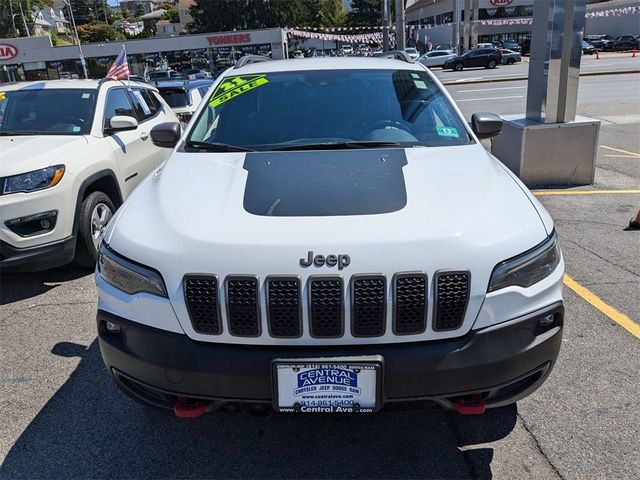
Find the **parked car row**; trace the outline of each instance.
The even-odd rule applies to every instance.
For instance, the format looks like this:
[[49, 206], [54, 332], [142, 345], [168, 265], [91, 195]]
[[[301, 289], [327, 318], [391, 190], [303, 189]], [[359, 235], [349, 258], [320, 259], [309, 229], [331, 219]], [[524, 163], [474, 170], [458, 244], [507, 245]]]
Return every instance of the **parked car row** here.
[[598, 34], [594, 35], [586, 35], [583, 40], [599, 51], [627, 51], [635, 49], [640, 49], [640, 35], [627, 34], [619, 36], [615, 38], [606, 34]]

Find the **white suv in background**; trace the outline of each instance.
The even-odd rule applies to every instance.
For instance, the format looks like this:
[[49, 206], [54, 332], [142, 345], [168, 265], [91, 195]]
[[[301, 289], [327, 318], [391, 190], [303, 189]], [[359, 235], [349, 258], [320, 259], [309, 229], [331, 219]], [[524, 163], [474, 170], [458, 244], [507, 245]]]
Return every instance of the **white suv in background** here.
[[176, 122], [177, 118], [151, 85], [140, 83], [126, 83], [110, 80], [59, 80], [0, 85], [0, 270], [5, 271], [13, 270], [32, 271], [61, 266], [75, 259], [80, 266], [94, 266], [104, 230], [116, 210], [139, 183], [168, 157], [168, 150], [156, 147], [149, 137], [152, 128], [163, 122]]

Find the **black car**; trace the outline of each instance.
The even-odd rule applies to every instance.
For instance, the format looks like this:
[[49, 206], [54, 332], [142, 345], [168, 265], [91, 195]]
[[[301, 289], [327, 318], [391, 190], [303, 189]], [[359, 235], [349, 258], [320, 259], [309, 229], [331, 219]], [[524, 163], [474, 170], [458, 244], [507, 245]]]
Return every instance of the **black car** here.
[[582, 53], [590, 55], [595, 54], [596, 50], [594, 46], [583, 40], [582, 43]]
[[613, 41], [613, 45], [612, 49], [616, 51], [632, 50], [637, 48], [637, 41], [635, 36], [630, 34], [622, 35], [617, 38], [617, 39]]
[[513, 42], [503, 42], [502, 47], [504, 49], [506, 49], [511, 50], [515, 52], [522, 53], [522, 48], [520, 44]]
[[611, 50], [613, 49], [613, 45], [614, 39], [610, 35], [602, 34], [598, 34], [596, 35], [588, 35], [584, 37], [584, 40], [591, 44], [595, 48], [600, 51]]
[[456, 71], [460, 71], [464, 68], [473, 67], [477, 67], [494, 68], [501, 63], [502, 55], [498, 49], [492, 48], [483, 48], [479, 49], [470, 50], [462, 55], [456, 57], [449, 60], [444, 64], [443, 69], [451, 69]]
[[523, 55], [529, 55], [530, 53], [530, 39], [524, 39], [520, 44], [521, 49], [520, 52]]

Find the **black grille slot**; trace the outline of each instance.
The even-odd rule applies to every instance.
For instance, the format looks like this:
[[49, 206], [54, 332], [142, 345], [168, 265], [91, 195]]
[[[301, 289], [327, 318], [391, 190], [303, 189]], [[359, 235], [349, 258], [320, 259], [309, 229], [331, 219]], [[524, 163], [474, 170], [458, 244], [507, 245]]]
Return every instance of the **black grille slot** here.
[[226, 284], [226, 293], [229, 330], [232, 335], [241, 336], [258, 336], [260, 333], [258, 291], [258, 282], [256, 278], [252, 277], [227, 277]]
[[270, 335], [274, 337], [299, 337], [301, 333], [300, 287], [300, 281], [296, 278], [271, 278], [267, 280], [267, 304], [268, 320]]
[[210, 276], [201, 276], [189, 275], [184, 278], [184, 290], [187, 308], [194, 330], [199, 333], [206, 334], [217, 334], [221, 333], [221, 325], [219, 312], [218, 291], [218, 283], [216, 277]]
[[353, 336], [360, 337], [364, 337], [379, 336], [383, 334], [385, 329], [386, 289], [386, 284], [384, 276], [360, 276], [352, 278], [351, 293], [352, 330]]
[[311, 335], [315, 337], [339, 337], [343, 335], [343, 288], [342, 279], [338, 277], [331, 278], [311, 278], [309, 282], [309, 297], [311, 329]]
[[418, 273], [414, 274], [399, 274], [395, 276], [394, 293], [394, 333], [399, 335], [416, 334], [424, 332], [426, 328], [427, 286], [427, 278], [425, 274]]
[[445, 272], [437, 274], [436, 279], [436, 293], [435, 310], [433, 328], [437, 331], [456, 329], [460, 327], [463, 322], [469, 297], [470, 273], [465, 271], [460, 271], [456, 272]]

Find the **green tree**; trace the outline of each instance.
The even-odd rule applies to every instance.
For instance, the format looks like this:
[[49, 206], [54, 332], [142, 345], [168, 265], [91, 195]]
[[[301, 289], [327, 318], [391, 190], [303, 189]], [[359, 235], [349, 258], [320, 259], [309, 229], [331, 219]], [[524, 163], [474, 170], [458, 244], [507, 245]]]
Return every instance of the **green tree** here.
[[[53, 7], [53, 0], [0, 0], [0, 38], [9, 38], [21, 36], [28, 36], [24, 25], [25, 21], [30, 32], [32, 31], [33, 19], [32, 12], [33, 6], [42, 9]], [[22, 11], [24, 14], [24, 21], [21, 13], [20, 6], [22, 6]], [[14, 22], [16, 28], [14, 29]]]
[[319, 9], [319, 26], [324, 27], [342, 27], [346, 22], [347, 18], [347, 14], [342, 4], [341, 0], [320, 0]]
[[355, 26], [378, 26], [382, 24], [382, 4], [381, 0], [352, 0], [351, 4], [352, 10], [349, 14], [348, 17], [349, 24]]
[[172, 23], [177, 23], [180, 21], [179, 14], [177, 10], [171, 6], [167, 7], [169, 8], [166, 8], [164, 13], [161, 18], [163, 20], [168, 20]]
[[93, 23], [83, 24], [77, 28], [79, 37], [82, 43], [111, 41], [118, 40], [125, 40], [126, 38], [123, 32], [117, 29], [113, 26], [102, 23], [94, 22]]
[[[70, 4], [73, 11], [73, 16], [77, 26], [87, 24], [96, 21], [93, 0], [70, 0]], [[69, 11], [69, 7], [65, 6], [65, 15], [70, 21], [71, 17]]]

